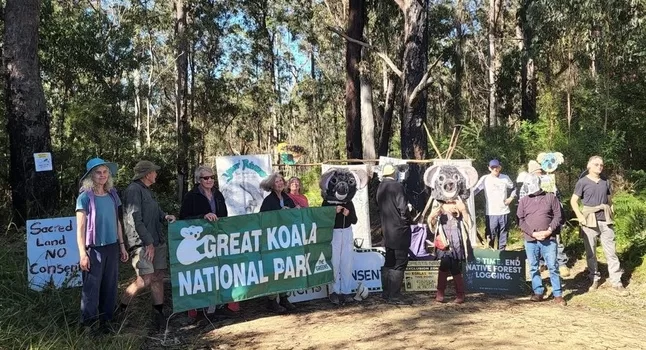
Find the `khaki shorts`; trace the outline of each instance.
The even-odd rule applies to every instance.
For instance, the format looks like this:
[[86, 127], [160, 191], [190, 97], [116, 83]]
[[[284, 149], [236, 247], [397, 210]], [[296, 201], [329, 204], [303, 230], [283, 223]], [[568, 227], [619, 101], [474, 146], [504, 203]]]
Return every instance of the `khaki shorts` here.
[[155, 254], [152, 262], [148, 261], [142, 257], [145, 253], [145, 247], [140, 247], [135, 249], [132, 254], [132, 264], [138, 276], [146, 275], [154, 273], [156, 270], [160, 270], [167, 269], [167, 244], [163, 244], [155, 247]]

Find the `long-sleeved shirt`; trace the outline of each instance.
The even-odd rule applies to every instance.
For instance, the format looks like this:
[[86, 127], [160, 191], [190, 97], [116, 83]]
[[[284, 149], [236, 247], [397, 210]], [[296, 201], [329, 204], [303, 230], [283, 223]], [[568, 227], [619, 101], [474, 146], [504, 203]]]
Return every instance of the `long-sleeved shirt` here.
[[[517, 214], [519, 225], [524, 234], [525, 241], [537, 241], [531, 236], [533, 232], [542, 231], [546, 230], [550, 228], [555, 232], [560, 224], [561, 218], [561, 212], [560, 203], [555, 195], [556, 194], [541, 192], [536, 195], [529, 195], [524, 197], [519, 201], [517, 209]], [[550, 239], [555, 236], [554, 232]]]
[[475, 195], [484, 189], [486, 200], [486, 215], [505, 215], [510, 213], [509, 206], [503, 202], [508, 198], [508, 191], [511, 190], [511, 194], [510, 197], [515, 197], [516, 195], [514, 188], [514, 184], [510, 178], [505, 174], [501, 174], [497, 177], [491, 174], [488, 174], [481, 177], [473, 189], [474, 195]]
[[124, 220], [125, 231], [129, 244], [130, 249], [137, 246], [146, 246], [152, 244], [156, 246], [163, 244], [166, 240], [163, 234], [163, 224], [165, 213], [161, 209], [151, 190], [140, 180], [136, 180], [129, 185], [124, 192], [124, 205], [125, 207]]

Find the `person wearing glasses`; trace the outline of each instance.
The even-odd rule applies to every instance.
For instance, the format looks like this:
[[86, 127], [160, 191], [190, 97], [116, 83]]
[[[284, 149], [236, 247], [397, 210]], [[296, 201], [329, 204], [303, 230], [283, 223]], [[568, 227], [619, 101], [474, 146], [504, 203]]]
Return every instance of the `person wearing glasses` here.
[[[203, 165], [199, 165], [196, 169], [194, 175], [194, 186], [192, 190], [186, 193], [182, 201], [179, 216], [179, 220], [196, 219], [205, 219], [209, 221], [216, 221], [220, 218], [227, 217], [228, 213], [223, 194], [218, 189], [215, 185], [216, 181], [216, 177], [211, 167]], [[218, 305], [209, 307], [207, 313], [208, 317], [220, 316], [225, 317], [235, 316], [235, 313], [228, 308], [227, 305]], [[198, 315], [197, 310], [191, 310], [187, 313], [191, 319], [196, 320]]]
[[[570, 203], [582, 229], [582, 235], [586, 253], [589, 276], [591, 283], [590, 290], [595, 290], [599, 287], [600, 279], [596, 254], [597, 241], [600, 240], [607, 262], [609, 274], [609, 279], [615, 292], [621, 296], [630, 295], [621, 282], [622, 270], [616, 252], [615, 238], [611, 198], [611, 190], [609, 181], [600, 176], [603, 170], [603, 159], [599, 156], [591, 156], [587, 164], [588, 174], [577, 181]], [[579, 209], [579, 200], [581, 200], [583, 207]]]

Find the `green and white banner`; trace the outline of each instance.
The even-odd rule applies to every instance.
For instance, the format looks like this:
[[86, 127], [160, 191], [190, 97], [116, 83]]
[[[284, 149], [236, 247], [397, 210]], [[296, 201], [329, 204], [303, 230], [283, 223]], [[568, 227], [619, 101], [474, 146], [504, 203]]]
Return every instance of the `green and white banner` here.
[[212, 222], [204, 220], [182, 220], [169, 225], [169, 254], [174, 312], [255, 298], [261, 296], [332, 283], [333, 277], [331, 260], [332, 254], [331, 245], [335, 214], [335, 208], [331, 206], [318, 208], [288, 209], [225, 218]]

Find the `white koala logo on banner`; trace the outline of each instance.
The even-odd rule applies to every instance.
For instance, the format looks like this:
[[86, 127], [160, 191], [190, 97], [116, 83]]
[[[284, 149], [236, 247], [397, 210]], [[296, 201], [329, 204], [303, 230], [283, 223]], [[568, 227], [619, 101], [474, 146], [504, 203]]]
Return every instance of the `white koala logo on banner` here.
[[199, 238], [204, 228], [200, 226], [190, 226], [181, 229], [180, 233], [184, 239], [179, 243], [176, 254], [178, 261], [183, 265], [189, 265], [197, 262], [204, 258], [206, 254], [198, 252], [198, 247], [203, 246], [207, 237]]

